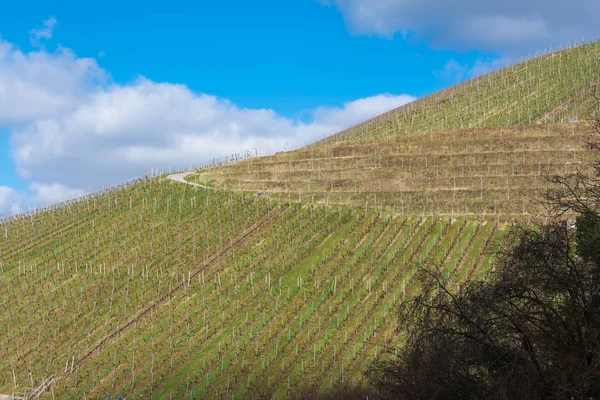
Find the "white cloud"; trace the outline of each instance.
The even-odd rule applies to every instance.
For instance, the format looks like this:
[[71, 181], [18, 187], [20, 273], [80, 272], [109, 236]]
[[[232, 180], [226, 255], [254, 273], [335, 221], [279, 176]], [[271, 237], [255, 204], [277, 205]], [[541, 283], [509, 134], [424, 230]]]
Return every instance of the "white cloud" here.
[[0, 186], [0, 217], [21, 212], [21, 204], [23, 200], [23, 195], [10, 187], [4, 186]]
[[511, 56], [522, 55], [528, 52], [540, 51], [547, 47], [571, 44], [582, 39], [592, 40], [600, 36], [600, 28], [597, 21], [600, 10], [600, 1], [576, 0], [567, 3], [557, 0], [509, 0], [497, 1], [463, 0], [450, 1], [444, 0], [317, 0], [324, 4], [334, 5], [343, 15], [349, 29], [352, 33], [392, 37], [396, 32], [405, 37], [414, 37], [424, 40], [437, 47], [489, 51]]
[[308, 122], [282, 117], [272, 110], [242, 108], [224, 99], [192, 91], [185, 85], [154, 82], [142, 77], [126, 85], [111, 83], [108, 73], [100, 68], [94, 59], [79, 58], [69, 49], [60, 49], [53, 53], [42, 50], [25, 54], [5, 42], [0, 41], [0, 127], [10, 128], [12, 155], [21, 178], [35, 182], [29, 188], [31, 193], [24, 202], [41, 205], [62, 200], [105, 186], [112, 185], [146, 173], [151, 167], [162, 166], [185, 167], [202, 163], [217, 157], [256, 147], [260, 153], [283, 150], [287, 143], [292, 147], [323, 137], [413, 100], [410, 96], [385, 94], [349, 102], [340, 107], [321, 107], [312, 111]]
[[372, 117], [383, 113], [399, 106], [410, 102], [417, 99], [408, 95], [397, 96], [390, 94], [381, 94], [375, 96], [369, 97], [346, 103], [342, 108], [323, 107], [317, 108], [314, 112], [314, 118], [317, 123], [321, 125], [327, 125], [335, 128], [349, 124], [352, 125], [360, 122]]
[[319, 108], [314, 111], [312, 122], [305, 124], [277, 115], [273, 110], [241, 108], [213, 96], [192, 93], [186, 86], [153, 82], [142, 78], [129, 86], [113, 85], [103, 91], [94, 93], [71, 110], [49, 118], [37, 119], [13, 131], [14, 158], [19, 172], [24, 178], [50, 182], [59, 182], [74, 187], [97, 187], [142, 174], [151, 167], [167, 165], [185, 167], [245, 149], [255, 148], [264, 153], [267, 147], [271, 150], [282, 149], [288, 141], [293, 146], [330, 134], [413, 100], [410, 96], [381, 95], [348, 103], [342, 108]]
[[33, 182], [28, 186], [33, 195], [30, 200], [37, 206], [43, 206], [54, 203], [81, 196], [85, 194], [84, 190], [69, 187], [58, 183], [44, 184], [37, 182]]
[[84, 190], [69, 187], [58, 183], [46, 184], [33, 181], [28, 187], [29, 191], [18, 191], [13, 188], [5, 186], [0, 186], [0, 218], [20, 213], [34, 207], [42, 207], [73, 198], [79, 197], [86, 194]]
[[381, 94], [374, 96], [365, 98], [345, 103], [342, 108], [334, 107], [320, 107], [314, 110], [312, 114], [313, 118], [311, 123], [299, 125], [296, 130], [299, 137], [321, 138], [357, 124], [368, 119], [386, 112], [417, 99], [407, 94], [401, 95]]
[[42, 207], [73, 198], [79, 197], [87, 193], [83, 190], [70, 187], [57, 183], [45, 184], [33, 181], [28, 187], [29, 191], [18, 191], [13, 188], [5, 186], [0, 186], [0, 218], [20, 213], [32, 207]]
[[55, 53], [48, 53], [42, 50], [26, 53], [16, 49], [8, 42], [0, 39], [0, 126], [12, 126], [52, 116], [72, 110], [82, 101], [109, 79], [108, 74], [99, 67], [94, 59], [88, 58], [78, 58], [70, 49], [60, 48]]
[[33, 46], [39, 46], [42, 39], [51, 39], [52, 37], [54, 28], [57, 23], [57, 19], [52, 16], [51, 15], [48, 19], [43, 22], [43, 27], [37, 27], [29, 32], [30, 37], [30, 41]]

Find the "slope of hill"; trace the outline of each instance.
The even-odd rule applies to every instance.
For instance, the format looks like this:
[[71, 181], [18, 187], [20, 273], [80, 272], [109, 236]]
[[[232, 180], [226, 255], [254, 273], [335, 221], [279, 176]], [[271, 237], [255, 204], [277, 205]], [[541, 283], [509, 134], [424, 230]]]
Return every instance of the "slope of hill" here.
[[188, 179], [217, 188], [196, 187], [158, 177], [0, 223], [0, 299], [4, 311], [0, 316], [0, 393], [34, 393], [34, 398], [103, 398], [120, 394], [132, 398], [213, 398], [284, 397], [310, 384], [325, 389], [340, 382], [357, 382], [371, 359], [384, 355], [403, 338], [395, 314], [396, 304], [419, 289], [411, 280], [423, 265], [437, 265], [457, 288], [469, 279], [484, 279], [493, 259], [492, 249], [503, 242], [509, 220], [527, 221], [537, 214], [538, 189], [544, 189], [543, 173], [583, 171], [594, 155], [581, 144], [589, 131], [585, 124], [573, 122], [594, 109], [587, 95], [597, 80], [598, 44], [594, 43], [548, 55], [446, 90], [303, 149], [201, 171]]
[[432, 94], [319, 141], [317, 145], [353, 140], [364, 140], [369, 138], [402, 135], [421, 132], [435, 132], [474, 128], [489, 128], [538, 123], [563, 123], [581, 120], [597, 107], [590, 93], [597, 93], [597, 86], [600, 81], [600, 42], [594, 42], [537, 57], [512, 66], [481, 76]]
[[188, 179], [199, 182], [208, 182], [220, 188], [256, 193], [276, 199], [323, 204], [339, 204], [362, 209], [384, 210], [400, 216], [413, 215], [463, 216], [508, 221], [529, 221], [531, 217], [538, 218], [543, 211], [540, 194], [548, 188], [545, 174], [561, 174], [587, 170], [596, 152], [586, 147], [584, 142], [593, 132], [587, 123], [549, 125], [534, 125], [493, 129], [473, 129], [449, 132], [437, 132], [334, 143], [328, 146], [315, 146], [267, 157], [246, 160], [235, 164], [203, 170]]
[[201, 171], [190, 180], [210, 183], [218, 187], [256, 193], [276, 199], [324, 204], [339, 204], [364, 209], [385, 210], [395, 215], [422, 215], [463, 216], [508, 221], [529, 221], [544, 212], [539, 203], [540, 193], [548, 188], [544, 175], [570, 173], [580, 170], [585, 172], [595, 154], [583, 142], [592, 132], [585, 119], [598, 111], [598, 103], [594, 98], [600, 78], [600, 41], [535, 58], [446, 89], [406, 105], [298, 150]]
[[483, 275], [491, 262], [486, 252], [502, 238], [504, 225], [427, 217], [391, 218], [372, 213], [307, 205], [282, 203], [220, 191], [207, 190], [162, 180], [148, 180], [116, 192], [6, 224], [0, 247], [2, 258], [2, 345], [0, 349], [0, 392], [20, 392], [39, 385], [48, 377], [55, 376], [54, 394], [61, 397], [103, 397], [106, 393], [125, 394], [131, 397], [206, 396], [245, 398], [249, 392], [272, 393], [279, 397], [310, 383], [324, 387], [340, 380], [360, 379], [363, 366], [389, 346], [397, 333], [394, 306], [413, 290], [411, 278], [420, 265], [430, 262], [442, 265], [458, 286], [467, 279]]

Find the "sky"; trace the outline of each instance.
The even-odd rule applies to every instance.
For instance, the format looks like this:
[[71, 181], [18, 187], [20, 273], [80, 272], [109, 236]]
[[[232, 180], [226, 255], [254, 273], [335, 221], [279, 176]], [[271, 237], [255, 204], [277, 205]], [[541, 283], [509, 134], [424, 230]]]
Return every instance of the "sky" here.
[[548, 50], [600, 36], [595, 17], [600, 14], [600, 3], [595, 0], [572, 0], [568, 7], [556, 0], [507, 0], [500, 2], [473, 0], [222, 0], [218, 2], [146, 1], [63, 2], [33, 1], [6, 4], [0, 14], [0, 217], [74, 197], [139, 176], [156, 167], [183, 167], [200, 164], [215, 157], [255, 148], [262, 154], [300, 146], [468, 78]]

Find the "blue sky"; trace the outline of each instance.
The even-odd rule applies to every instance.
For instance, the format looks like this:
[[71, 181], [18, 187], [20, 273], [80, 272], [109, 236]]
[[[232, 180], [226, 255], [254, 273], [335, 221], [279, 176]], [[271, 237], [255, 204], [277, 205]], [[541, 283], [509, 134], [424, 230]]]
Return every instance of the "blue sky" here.
[[[45, 1], [13, 2], [0, 12], [0, 105], [5, 104], [4, 115], [0, 109], [0, 215], [35, 204], [44, 204], [120, 182], [155, 166], [195, 163], [247, 146], [278, 151], [286, 142], [298, 145], [338, 130], [526, 54], [571, 40], [572, 36], [594, 33], [596, 23], [574, 22], [554, 11], [539, 14], [539, 0], [526, 3], [510, 0], [502, 6], [481, 7], [475, 0], [461, 0], [453, 3], [457, 11], [448, 10], [445, 1], [345, 0], [320, 1], [306, 0], [228, 0], [216, 2], [148, 1], [108, 1], [102, 3]], [[582, 0], [580, 7], [597, 7]]]
[[428, 45], [385, 38], [349, 35], [344, 25], [343, 17], [335, 8], [304, 0], [277, 1], [269, 0], [251, 2], [231, 0], [218, 2], [147, 1], [143, 2], [104, 1], [100, 8], [89, 2], [62, 4], [44, 1], [14, 5], [0, 15], [0, 32], [4, 39], [25, 49], [30, 48], [27, 32], [52, 15], [58, 20], [53, 38], [44, 45], [50, 50], [60, 45], [73, 49], [80, 57], [96, 57], [102, 53], [99, 64], [109, 72], [115, 81], [125, 83], [140, 75], [157, 82], [185, 83], [194, 91], [213, 94], [245, 107], [273, 109], [283, 115], [292, 117], [320, 105], [338, 105], [346, 101], [386, 92], [405, 93], [421, 96], [435, 90], [448, 83], [435, 78], [432, 72], [440, 70], [451, 57], [461, 62], [472, 62], [478, 55], [428, 49]]

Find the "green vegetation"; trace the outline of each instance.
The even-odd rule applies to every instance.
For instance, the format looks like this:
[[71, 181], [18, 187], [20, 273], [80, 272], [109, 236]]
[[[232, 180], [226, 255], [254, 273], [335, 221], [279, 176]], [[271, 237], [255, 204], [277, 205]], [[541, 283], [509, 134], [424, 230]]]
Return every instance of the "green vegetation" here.
[[[398, 333], [394, 310], [399, 301], [412, 292], [412, 276], [427, 262], [447, 263], [447, 271], [459, 285], [489, 265], [484, 251], [503, 233], [504, 225], [433, 217], [393, 218], [351, 210], [283, 203], [221, 191], [206, 190], [162, 180], [148, 180], [114, 192], [4, 224], [6, 234], [0, 241], [2, 268], [3, 338], [0, 356], [2, 371], [0, 391], [8, 393], [36, 386], [53, 373], [60, 377], [53, 392], [60, 397], [102, 396], [106, 392], [158, 398], [209, 395], [243, 397], [252, 390], [269, 391], [279, 397], [310, 383], [326, 388], [333, 382], [359, 380], [367, 363], [387, 348]], [[101, 341], [115, 332], [120, 332], [105, 343]]]
[[208, 186], [204, 189], [158, 176], [48, 209], [23, 215], [0, 222], [0, 300], [4, 311], [0, 316], [0, 393], [29, 394], [35, 388], [45, 398], [96, 398], [120, 394], [132, 398], [213, 398], [284, 397], [302, 390], [327, 390], [341, 383], [359, 383], [370, 362], [404, 341], [406, 328], [397, 321], [398, 304], [422, 291], [417, 276], [426, 268], [436, 265], [451, 290], [458, 292], [470, 281], [486, 279], [493, 265], [494, 249], [504, 243], [509, 221], [528, 223], [539, 216], [540, 192], [550, 187], [543, 174], [586, 172], [594, 153], [582, 144], [591, 129], [579, 120], [595, 111], [588, 95], [599, 78], [597, 42], [538, 58], [440, 92], [306, 148], [203, 170], [185, 179]]

